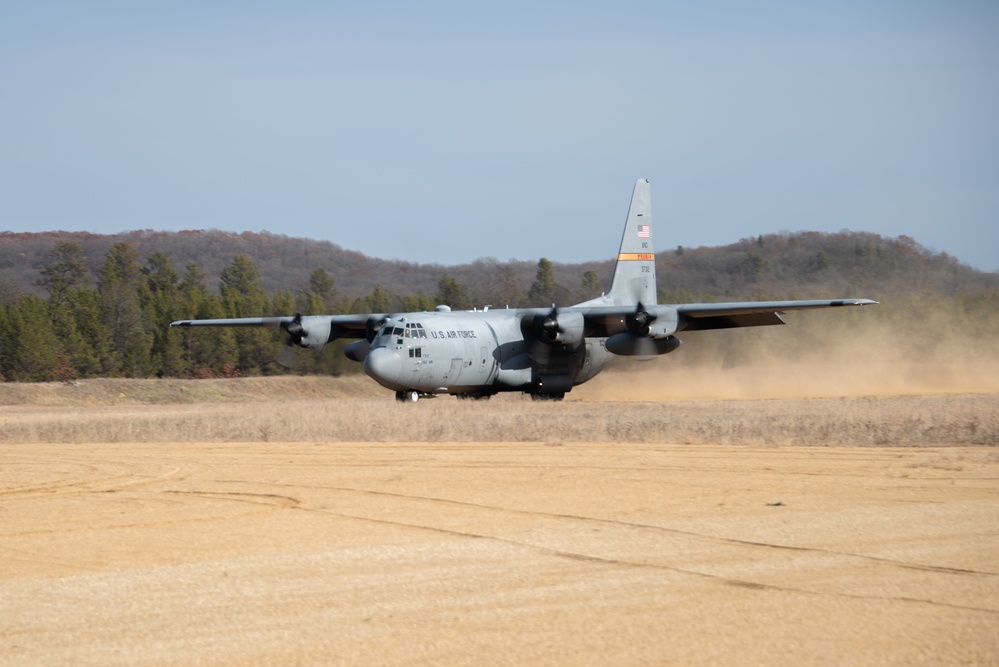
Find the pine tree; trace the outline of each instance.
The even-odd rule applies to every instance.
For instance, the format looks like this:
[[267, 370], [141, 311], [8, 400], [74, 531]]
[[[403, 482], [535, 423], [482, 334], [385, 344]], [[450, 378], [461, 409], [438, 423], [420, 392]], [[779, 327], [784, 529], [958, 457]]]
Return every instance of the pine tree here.
[[[220, 289], [226, 318], [260, 317], [267, 315], [268, 303], [267, 297], [260, 285], [260, 271], [251, 259], [245, 254], [238, 254], [233, 257], [233, 262], [220, 273], [221, 283]], [[236, 369], [242, 374], [251, 374], [260, 372], [274, 360], [274, 344], [272, 332], [255, 327], [241, 327], [234, 330], [239, 357]]]
[[371, 294], [366, 298], [367, 306], [367, 311], [373, 313], [386, 313], [390, 311], [392, 299], [392, 295], [381, 287], [380, 284], [376, 284], [373, 289]]
[[[240, 361], [234, 329], [226, 327], [206, 327], [195, 332], [185, 328], [178, 332], [184, 361], [184, 375], [195, 377], [212, 377], [222, 374], [225, 368], [235, 368]], [[196, 263], [189, 262], [179, 286], [181, 319], [214, 319], [226, 317], [225, 310], [220, 298], [210, 292], [205, 282], [204, 273]]]
[[311, 314], [334, 314], [336, 309], [337, 293], [334, 280], [324, 268], [318, 268], [313, 271], [310, 276], [310, 280], [309, 293], [316, 296], [316, 301], [309, 301], [310, 306], [318, 306], [317, 311], [310, 308], [307, 312]]
[[544, 306], [551, 305], [553, 300], [556, 288], [552, 262], [546, 258], [541, 258], [539, 261], [535, 280], [530, 287], [528, 294], [528, 299], [531, 305], [538, 306]]
[[402, 310], [406, 312], [428, 312], [433, 311], [436, 305], [435, 300], [426, 295], [421, 289], [416, 296], [408, 296], [402, 297]]
[[49, 314], [48, 304], [45, 300], [35, 296], [24, 296], [8, 308], [8, 339], [11, 346], [11, 355], [8, 379], [13, 381], [40, 382], [57, 380], [59, 376], [59, 368], [58, 345]]
[[[79, 377], [100, 377], [107, 374], [106, 363], [111, 354], [111, 335], [101, 318], [100, 303], [97, 291], [92, 289], [78, 289], [70, 292], [68, 309], [71, 314], [72, 326], [76, 333], [62, 340], [63, 347], [71, 357], [72, 363]], [[65, 331], [56, 324], [57, 335], [63, 335]], [[69, 344], [77, 339], [78, 335], [78, 344]]]
[[40, 276], [35, 282], [49, 292], [48, 311], [54, 334], [58, 342], [57, 352], [60, 362], [59, 378], [65, 380], [78, 377], [99, 374], [101, 367], [94, 350], [94, 342], [86, 337], [77, 321], [77, 312], [83, 299], [82, 293], [88, 291], [89, 272], [84, 261], [83, 245], [76, 241], [57, 241], [49, 254], [50, 262], [40, 269]]
[[13, 307], [13, 304], [6, 306], [0, 303], [0, 382], [5, 382], [11, 377], [14, 352], [15, 338], [10, 320], [9, 310]]
[[60, 360], [60, 380], [69, 380], [99, 371], [100, 366], [93, 352], [92, 344], [85, 339], [78, 326], [75, 311], [70, 305], [77, 300], [77, 289], [66, 295], [63, 305], [56, 305], [52, 300], [48, 302], [49, 317], [58, 345], [57, 353]]
[[181, 317], [179, 305], [180, 293], [178, 285], [179, 277], [167, 255], [161, 252], [154, 252], [149, 255], [146, 266], [142, 272], [144, 276], [144, 287], [140, 292], [142, 309], [149, 334], [152, 338], [150, 354], [152, 369], [157, 376], [176, 376], [183, 375], [185, 370], [182, 349], [178, 333], [169, 326], [171, 322]]
[[98, 277], [98, 290], [101, 320], [110, 335], [110, 355], [105, 361], [105, 368], [109, 375], [122, 375], [132, 377], [145, 377], [149, 371], [149, 354], [152, 338], [147, 332], [140, 304], [141, 272], [137, 251], [128, 242], [118, 242], [109, 249]]
[[437, 304], [447, 305], [456, 310], [466, 310], [471, 307], [466, 288], [453, 277], [445, 272], [440, 279], [438, 283], [438, 290], [434, 297]]

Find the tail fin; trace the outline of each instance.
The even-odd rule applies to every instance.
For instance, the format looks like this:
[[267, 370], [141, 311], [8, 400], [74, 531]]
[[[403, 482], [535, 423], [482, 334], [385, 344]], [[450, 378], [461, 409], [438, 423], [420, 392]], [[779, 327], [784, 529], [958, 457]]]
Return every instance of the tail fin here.
[[621, 306], [642, 304], [647, 305], [657, 305], [657, 286], [656, 281], [650, 182], [646, 179], [639, 179], [635, 185], [618, 255], [611, 290], [602, 296], [580, 305], [585, 306]]

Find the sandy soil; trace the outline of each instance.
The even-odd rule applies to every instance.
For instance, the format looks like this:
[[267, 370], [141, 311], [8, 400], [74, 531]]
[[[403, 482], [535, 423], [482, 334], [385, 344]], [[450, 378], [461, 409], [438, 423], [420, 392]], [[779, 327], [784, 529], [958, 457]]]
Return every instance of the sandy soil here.
[[790, 447], [652, 444], [324, 442], [41, 444], [0, 442], [0, 665], [471, 664], [998, 664], [999, 658], [999, 454], [993, 447]]

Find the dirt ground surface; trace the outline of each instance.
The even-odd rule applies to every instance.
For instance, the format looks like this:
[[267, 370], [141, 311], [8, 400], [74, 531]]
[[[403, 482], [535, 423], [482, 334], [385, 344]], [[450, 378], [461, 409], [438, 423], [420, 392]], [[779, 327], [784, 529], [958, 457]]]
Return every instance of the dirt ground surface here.
[[993, 447], [852, 447], [510, 442], [279, 442], [59, 444], [0, 442], [0, 665], [606, 664], [868, 664], [999, 664], [999, 452]]

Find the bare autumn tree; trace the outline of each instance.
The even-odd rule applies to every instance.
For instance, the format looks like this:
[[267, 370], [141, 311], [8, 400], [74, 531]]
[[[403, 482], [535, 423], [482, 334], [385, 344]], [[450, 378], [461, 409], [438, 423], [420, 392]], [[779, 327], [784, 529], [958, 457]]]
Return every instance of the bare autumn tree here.
[[583, 274], [582, 285], [581, 301], [583, 301], [600, 296], [601, 292], [601, 286], [599, 278], [596, 272], [592, 270], [588, 270]]
[[45, 288], [49, 294], [49, 304], [58, 307], [66, 306], [71, 290], [86, 286], [89, 278], [89, 272], [84, 261], [83, 247], [79, 242], [62, 240], [57, 242], [49, 254], [50, 262], [40, 269], [40, 277], [36, 280], [36, 284]]

